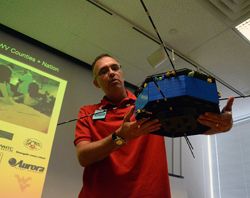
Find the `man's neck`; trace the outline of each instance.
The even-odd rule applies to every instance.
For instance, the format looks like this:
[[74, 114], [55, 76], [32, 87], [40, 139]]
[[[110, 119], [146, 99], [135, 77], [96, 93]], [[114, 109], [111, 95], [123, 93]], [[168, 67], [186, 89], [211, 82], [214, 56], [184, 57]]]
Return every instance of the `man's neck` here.
[[117, 105], [128, 96], [126, 91], [124, 89], [124, 92], [120, 93], [118, 92], [112, 95], [107, 95], [106, 93], [106, 96], [110, 102], [111, 102]]

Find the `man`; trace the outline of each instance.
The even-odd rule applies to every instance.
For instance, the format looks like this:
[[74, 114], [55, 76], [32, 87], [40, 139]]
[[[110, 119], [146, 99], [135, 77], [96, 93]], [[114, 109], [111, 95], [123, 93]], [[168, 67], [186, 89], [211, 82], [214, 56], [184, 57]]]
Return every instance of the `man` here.
[[[86, 116], [104, 109], [113, 109], [101, 114], [101, 116], [91, 116], [77, 121], [75, 138], [74, 143], [76, 147], [78, 160], [81, 166], [85, 167], [83, 178], [83, 187], [78, 198], [135, 198], [139, 197], [148, 198], [171, 198], [165, 148], [164, 137], [147, 133], [159, 130], [161, 125], [158, 119], [152, 120], [145, 118], [139, 120], [135, 120], [134, 113], [134, 105], [136, 98], [132, 93], [125, 89], [123, 75], [119, 63], [107, 54], [102, 54], [96, 58], [92, 65], [94, 79], [93, 83], [97, 88], [101, 88], [105, 94], [101, 103], [82, 107], [80, 110], [78, 117]], [[230, 98], [222, 114], [207, 113], [199, 117], [198, 121], [212, 128], [207, 134], [212, 134], [230, 130], [232, 126], [232, 120], [231, 109], [233, 102], [233, 98]]]

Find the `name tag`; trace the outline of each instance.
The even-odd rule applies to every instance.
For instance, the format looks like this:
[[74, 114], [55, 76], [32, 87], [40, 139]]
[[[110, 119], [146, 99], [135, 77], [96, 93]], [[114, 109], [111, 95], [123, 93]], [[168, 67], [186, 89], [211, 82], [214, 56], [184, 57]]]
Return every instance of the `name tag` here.
[[105, 110], [95, 110], [95, 113], [92, 119], [96, 120], [97, 119], [105, 119], [107, 113], [107, 109], [103, 109]]

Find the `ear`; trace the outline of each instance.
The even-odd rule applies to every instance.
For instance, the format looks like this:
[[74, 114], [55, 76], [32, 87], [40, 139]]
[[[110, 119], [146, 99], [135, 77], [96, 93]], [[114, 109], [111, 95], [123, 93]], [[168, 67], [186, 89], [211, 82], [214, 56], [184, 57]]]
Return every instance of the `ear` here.
[[93, 80], [94, 85], [98, 88], [100, 88], [99, 84], [98, 84], [97, 80]]

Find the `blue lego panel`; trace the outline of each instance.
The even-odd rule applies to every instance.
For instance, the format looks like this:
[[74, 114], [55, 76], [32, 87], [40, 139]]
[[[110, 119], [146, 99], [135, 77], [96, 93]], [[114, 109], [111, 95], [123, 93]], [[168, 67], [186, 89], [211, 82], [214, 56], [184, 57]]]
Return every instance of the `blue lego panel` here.
[[141, 94], [139, 96], [135, 102], [136, 106], [135, 104], [135, 112], [139, 109], [144, 109], [145, 106], [148, 102], [149, 93], [148, 92], [149, 87], [147, 85], [143, 90]]
[[[186, 95], [186, 85], [184, 76], [181, 76], [177, 77], [165, 79], [161, 81], [157, 81], [157, 83], [163, 93], [166, 98], [170, 98], [177, 97], [181, 96]], [[147, 86], [149, 86], [149, 101], [162, 100], [163, 98], [163, 97], [160, 92], [157, 88], [154, 82], [150, 82]]]
[[[217, 103], [219, 103], [218, 93], [217, 91], [216, 84], [212, 83], [202, 80], [183, 75], [183, 76], [174, 77], [162, 80], [163, 81], [157, 81], [158, 86], [159, 86], [162, 92], [167, 99], [170, 98], [178, 97], [187, 95], [190, 96], [209, 101]], [[149, 82], [148, 84], [142, 93], [144, 98], [147, 97], [146, 100], [144, 99], [143, 101], [147, 101], [149, 102], [163, 99], [163, 97], [154, 82]], [[145, 93], [144, 91], [145, 89], [147, 89]], [[143, 102], [143, 105], [147, 104]]]
[[218, 91], [217, 90], [216, 84], [205, 81], [196, 78], [188, 77], [190, 76], [185, 76], [186, 82], [187, 95], [202, 99], [208, 101], [219, 103]]

